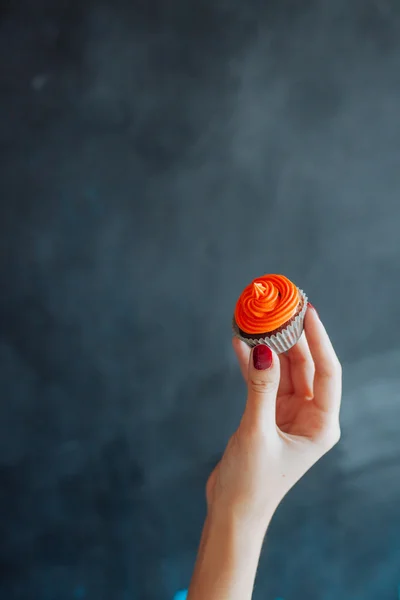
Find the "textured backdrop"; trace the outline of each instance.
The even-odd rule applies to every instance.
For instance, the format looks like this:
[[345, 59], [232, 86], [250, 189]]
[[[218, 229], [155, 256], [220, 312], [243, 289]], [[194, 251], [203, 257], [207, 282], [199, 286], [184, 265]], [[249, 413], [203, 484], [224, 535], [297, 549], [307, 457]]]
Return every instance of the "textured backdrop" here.
[[343, 438], [339, 446], [307, 475], [282, 504], [270, 529], [260, 566], [254, 600], [398, 600], [400, 579], [400, 351], [399, 344], [400, 242], [400, 4], [394, 0], [216, 0], [101, 0], [2, 0], [0, 14], [0, 598], [7, 600], [168, 600], [189, 582], [204, 513], [204, 483], [243, 410], [245, 393], [231, 349], [230, 318], [238, 293], [253, 277], [266, 272], [284, 273], [306, 291], [326, 324], [344, 366]]

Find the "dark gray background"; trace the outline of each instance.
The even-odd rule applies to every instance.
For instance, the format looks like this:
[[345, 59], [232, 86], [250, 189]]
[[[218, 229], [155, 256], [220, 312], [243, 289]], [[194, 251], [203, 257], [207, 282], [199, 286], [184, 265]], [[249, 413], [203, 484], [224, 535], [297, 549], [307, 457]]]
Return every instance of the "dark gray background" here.
[[254, 598], [258, 600], [397, 600], [400, 581], [399, 305], [400, 143], [400, 6], [397, 1], [183, 0], [45, 1], [3, 0], [0, 9], [0, 396], [0, 597], [8, 600], [131, 599], [168, 600], [189, 582], [204, 514], [204, 483], [243, 410], [245, 393], [231, 348], [230, 318], [238, 293], [253, 277], [266, 272], [284, 273], [305, 289], [326, 324], [344, 366], [343, 442], [302, 480], [279, 509], [266, 542]]

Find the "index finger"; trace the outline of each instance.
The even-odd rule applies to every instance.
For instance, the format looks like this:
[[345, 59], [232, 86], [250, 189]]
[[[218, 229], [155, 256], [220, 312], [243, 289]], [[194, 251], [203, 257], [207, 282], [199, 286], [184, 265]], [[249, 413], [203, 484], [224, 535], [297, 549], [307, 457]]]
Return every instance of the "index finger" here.
[[329, 413], [338, 413], [340, 409], [342, 382], [341, 366], [328, 335], [317, 313], [314, 308], [309, 306], [306, 313], [304, 324], [304, 328], [308, 343], [309, 348], [315, 365], [314, 386], [314, 403], [323, 411]]
[[241, 340], [235, 337], [232, 340], [232, 344], [245, 382], [247, 383], [248, 375], [248, 366], [250, 354], [250, 348]]

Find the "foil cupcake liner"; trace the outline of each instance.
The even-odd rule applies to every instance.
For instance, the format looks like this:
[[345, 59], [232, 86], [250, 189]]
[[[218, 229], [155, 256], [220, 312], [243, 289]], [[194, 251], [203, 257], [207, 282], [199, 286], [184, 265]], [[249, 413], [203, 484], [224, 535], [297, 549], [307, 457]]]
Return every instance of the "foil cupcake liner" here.
[[264, 344], [271, 348], [276, 354], [279, 354], [287, 351], [295, 345], [301, 336], [304, 326], [304, 320], [307, 308], [307, 303], [308, 299], [303, 290], [299, 289], [299, 291], [303, 304], [300, 312], [290, 323], [286, 328], [271, 336], [266, 336], [262, 338], [244, 338], [241, 334], [238, 326], [233, 317], [233, 331], [234, 335], [246, 343], [251, 348], [252, 348], [259, 344]]

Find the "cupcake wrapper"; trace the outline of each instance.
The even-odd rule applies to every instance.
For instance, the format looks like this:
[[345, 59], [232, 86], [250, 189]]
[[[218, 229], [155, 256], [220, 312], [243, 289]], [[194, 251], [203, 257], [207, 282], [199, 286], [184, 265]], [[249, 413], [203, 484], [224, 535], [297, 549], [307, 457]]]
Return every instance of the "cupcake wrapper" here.
[[274, 335], [256, 339], [243, 337], [234, 319], [233, 320], [233, 329], [234, 335], [246, 343], [251, 348], [260, 344], [264, 344], [271, 348], [276, 354], [282, 353], [287, 351], [295, 345], [299, 339], [303, 331], [305, 314], [307, 309], [307, 303], [308, 299], [305, 293], [299, 289], [303, 304], [301, 311], [286, 328]]

